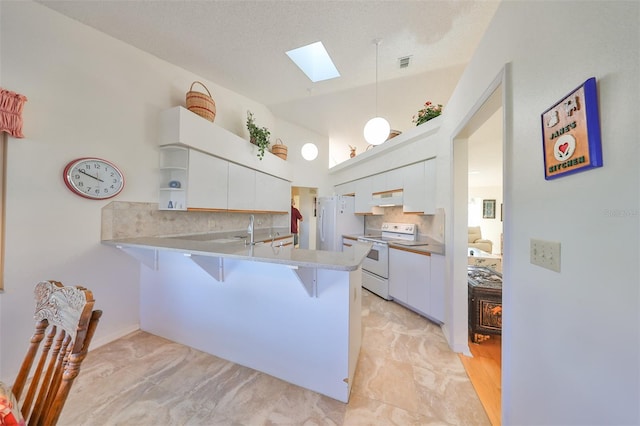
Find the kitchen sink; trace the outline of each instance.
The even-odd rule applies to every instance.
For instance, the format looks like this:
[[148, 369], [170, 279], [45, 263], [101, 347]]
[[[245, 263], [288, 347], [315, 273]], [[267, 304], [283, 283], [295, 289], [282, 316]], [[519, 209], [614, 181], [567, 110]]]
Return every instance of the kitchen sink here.
[[178, 239], [196, 241], [203, 241], [217, 243], [232, 243], [242, 241], [247, 238], [244, 236], [235, 236], [231, 237], [221, 238], [217, 235], [207, 234], [195, 234], [193, 235], [188, 235], [171, 237], [169, 238]]

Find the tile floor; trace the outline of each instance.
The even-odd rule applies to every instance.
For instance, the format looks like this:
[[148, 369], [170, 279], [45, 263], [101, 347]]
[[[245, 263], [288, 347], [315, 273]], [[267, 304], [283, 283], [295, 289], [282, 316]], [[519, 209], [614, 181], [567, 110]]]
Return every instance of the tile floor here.
[[489, 421], [458, 356], [449, 349], [439, 326], [392, 302], [388, 302], [363, 290], [363, 342], [349, 404], [345, 404], [256, 371], [144, 332], [138, 331], [92, 351], [85, 361], [60, 418], [59, 425], [348, 425], [490, 425]]

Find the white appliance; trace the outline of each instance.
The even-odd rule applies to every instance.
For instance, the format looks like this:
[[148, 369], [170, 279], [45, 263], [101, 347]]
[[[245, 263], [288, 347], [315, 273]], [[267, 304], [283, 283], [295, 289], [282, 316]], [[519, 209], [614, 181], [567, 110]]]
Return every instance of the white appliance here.
[[370, 242], [373, 243], [372, 249], [362, 263], [362, 286], [368, 290], [387, 300], [391, 300], [388, 283], [389, 275], [389, 251], [388, 242], [404, 242], [417, 240], [417, 225], [413, 224], [393, 223], [383, 223], [381, 229], [381, 234], [372, 235], [365, 235], [358, 238], [358, 241]]
[[320, 197], [317, 201], [317, 226], [316, 247], [318, 250], [337, 251], [342, 251], [342, 236], [352, 234], [361, 235], [364, 231], [364, 217], [355, 215], [355, 198], [351, 196], [334, 196], [330, 197]]

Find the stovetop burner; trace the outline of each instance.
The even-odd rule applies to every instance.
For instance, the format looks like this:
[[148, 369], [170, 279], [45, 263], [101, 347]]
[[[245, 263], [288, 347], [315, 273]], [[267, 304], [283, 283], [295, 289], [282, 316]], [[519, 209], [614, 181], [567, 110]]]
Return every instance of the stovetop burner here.
[[383, 223], [381, 229], [381, 233], [374, 233], [366, 234], [359, 238], [375, 242], [385, 243], [399, 241], [415, 241], [417, 238], [417, 225], [413, 224], [395, 223]]

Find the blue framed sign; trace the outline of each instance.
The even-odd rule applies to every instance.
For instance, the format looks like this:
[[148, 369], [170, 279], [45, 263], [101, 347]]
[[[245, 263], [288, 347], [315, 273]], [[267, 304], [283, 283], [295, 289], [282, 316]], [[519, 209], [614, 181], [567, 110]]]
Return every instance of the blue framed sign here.
[[596, 81], [595, 77], [591, 77], [541, 115], [543, 140], [543, 152], [545, 171], [545, 179], [549, 180], [594, 168], [603, 166]]

